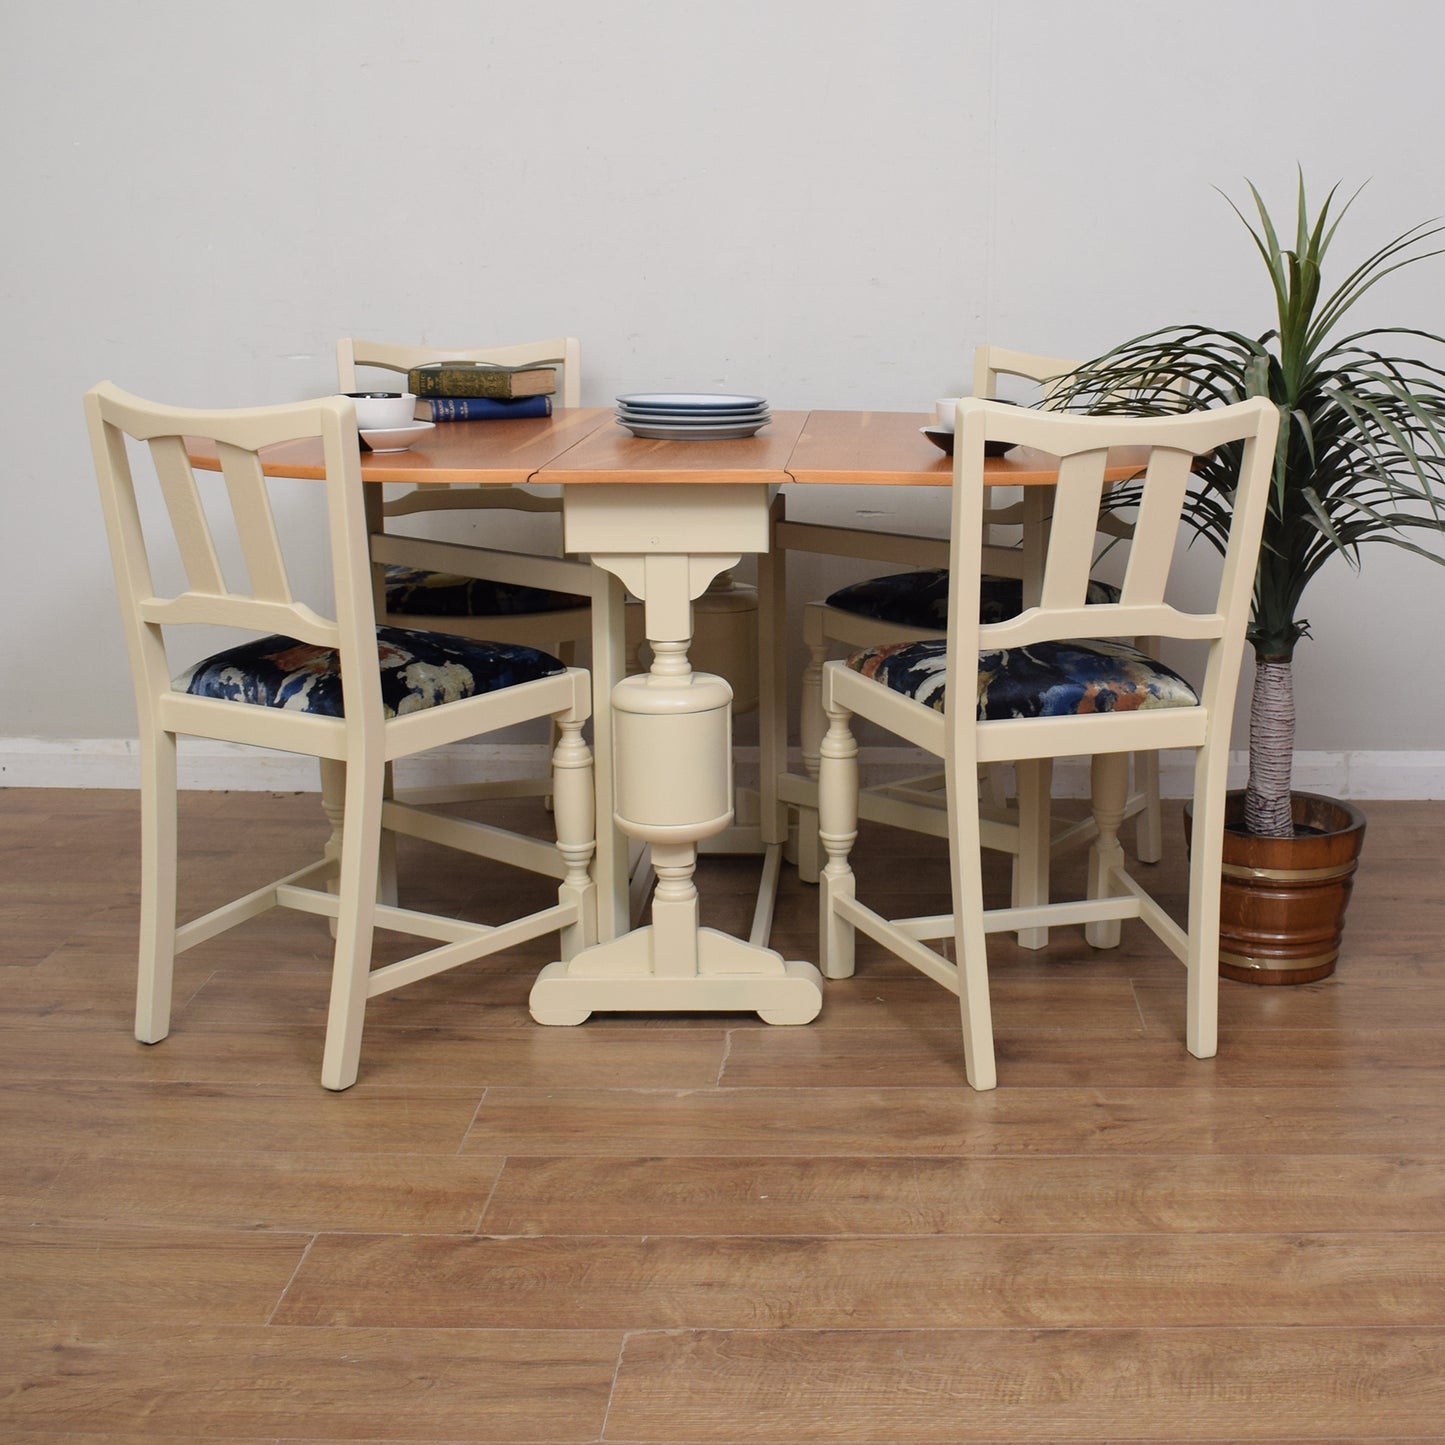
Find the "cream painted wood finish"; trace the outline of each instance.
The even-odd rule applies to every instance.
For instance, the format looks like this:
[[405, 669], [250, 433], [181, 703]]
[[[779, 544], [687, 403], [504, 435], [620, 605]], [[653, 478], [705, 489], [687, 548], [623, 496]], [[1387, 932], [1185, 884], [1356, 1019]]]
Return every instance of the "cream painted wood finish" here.
[[[884, 622], [814, 601], [804, 604], [801, 627], [808, 657], [799, 683], [799, 731], [804, 774], [780, 777], [779, 792], [797, 816], [797, 863], [805, 881], [817, 882], [822, 861], [817, 822], [818, 753], [826, 726], [819, 688], [823, 663], [839, 651], [942, 636], [939, 631]], [[1051, 815], [1051, 764], [1047, 759], [1015, 762], [1014, 796], [1010, 803], [1006, 769], [998, 765], [981, 770], [987, 810], [983, 820], [985, 843], [1014, 857], [1014, 904], [1020, 906], [1048, 901], [1050, 855], [1088, 843], [1093, 822], [1055, 821]], [[947, 539], [783, 521], [776, 542], [783, 549], [873, 561], [903, 570], [946, 566]], [[1049, 506], [1042, 492], [1025, 489], [1019, 499], [986, 508], [985, 516], [985, 573], [1023, 580], [1026, 600], [1036, 590], [1039, 561], [1047, 535]], [[942, 775], [936, 772], [863, 790], [860, 799], [860, 816], [897, 826], [918, 826], [940, 838], [947, 834]], [[1000, 378], [1017, 378], [1033, 384], [1045, 409], [1052, 396], [1051, 382], [1073, 370], [1079, 361], [982, 345], [974, 353], [973, 395], [987, 400], [997, 397]], [[1127, 816], [1137, 817], [1136, 852], [1141, 861], [1158, 862], [1162, 851], [1157, 753], [1134, 759], [1137, 784], [1128, 801]], [[1132, 531], [1108, 513], [1099, 517], [1100, 535], [1125, 540]], [[1039, 949], [1048, 942], [1045, 929], [1021, 931], [1020, 945]], [[933, 815], [917, 806], [930, 801], [940, 805]]]
[[[343, 398], [239, 411], [193, 411], [150, 404], [103, 383], [86, 395], [86, 412], [135, 685], [142, 766], [142, 875], [136, 1037], [153, 1044], [169, 1033], [174, 955], [276, 906], [332, 918], [336, 935], [321, 1082], [329, 1089], [347, 1089], [357, 1078], [367, 999], [547, 934], [558, 933], [564, 960], [596, 939], [595, 886], [588, 872], [594, 847], [592, 762], [580, 732], [589, 712], [589, 678], [579, 670], [387, 719], [382, 711], [366, 516], [353, 405]], [[340, 843], [319, 860], [177, 927], [176, 737], [181, 733], [313, 755], [334, 779], [345, 810]], [[552, 767], [557, 846], [410, 806], [388, 797], [390, 763], [419, 751], [544, 717], [560, 729]], [[340, 651], [345, 718], [191, 696], [173, 689], [163, 629], [199, 622], [283, 635]], [[503, 925], [479, 925], [377, 901], [392, 890], [385, 865], [388, 837], [403, 833], [557, 879], [556, 903]], [[296, 600], [258, 452], [298, 437], [320, 447], [326, 487], [327, 545], [334, 589], [333, 617]], [[177, 596], [158, 596], [126, 437], [147, 444], [188, 585]], [[430, 940], [437, 946], [373, 970], [372, 937], [378, 927]], [[208, 439], [224, 482], [205, 496], [187, 454], [196, 436]], [[239, 548], [248, 584], [232, 585], [221, 564], [228, 542]], [[211, 517], [225, 515], [234, 526], [213, 531]]]
[[[648, 846], [656, 881], [649, 924], [543, 970], [529, 997], [532, 1016], [543, 1024], [579, 1024], [595, 1011], [755, 1011], [766, 1023], [804, 1024], [822, 1007], [821, 978], [812, 963], [786, 960], [767, 945], [783, 835], [772, 783], [783, 762], [775, 738], [763, 732], [759, 834], [765, 853], [763, 888], [747, 940], [702, 926], [695, 873], [700, 845], [732, 829], [735, 816], [731, 733], [733, 690], [723, 676], [693, 670], [689, 654], [695, 627], [694, 602], [746, 555], [770, 551], [774, 501], [779, 485], [788, 480], [785, 464], [807, 418], [801, 413], [776, 413], [766, 435], [723, 442], [657, 443], [604, 428], [587, 436], [546, 470], [546, 479], [564, 486], [565, 545], [620, 579], [644, 607], [644, 631], [653, 660], [648, 672], [621, 680], [612, 690], [614, 823], [627, 837]], [[773, 716], [775, 651], [760, 648], [759, 690], [764, 716]]]
[[[1229, 733], [1278, 425], [1277, 413], [1264, 399], [1168, 419], [1077, 418], [971, 399], [959, 403], [950, 548], [948, 663], [956, 704], [945, 715], [834, 661], [823, 668], [823, 703], [831, 724], [822, 744], [819, 789], [821, 835], [827, 858], [821, 883], [820, 946], [824, 975], [843, 978], [853, 973], [855, 933], [859, 929], [959, 997], [967, 1077], [976, 1089], [996, 1084], [986, 961], [986, 933], [1082, 923], [1091, 946], [1115, 946], [1121, 918], [1140, 918], [1186, 966], [1186, 1047], [1199, 1058], [1212, 1057], [1216, 1049], [1220, 856]], [[978, 653], [1076, 636], [1181, 638], [1206, 645], [1207, 657], [1198, 706], [980, 722], [973, 704]], [[857, 714], [943, 759], [947, 779], [952, 913], [928, 917], [888, 918], [858, 900], [849, 856], [858, 830], [857, 748], [850, 729]], [[1091, 755], [1095, 826], [1085, 900], [985, 911], [981, 879], [982, 828], [976, 776], [980, 763]], [[1061, 458], [1037, 606], [1002, 624], [980, 625], [976, 602], [984, 555], [986, 441], [1021, 443]], [[1127, 753], [1181, 747], [1195, 751], [1194, 833], [1190, 867], [1188, 928], [1182, 930], [1127, 871], [1118, 837], [1127, 798]], [[1183, 611], [1165, 600], [1191, 464], [1203, 452], [1242, 440], [1242, 460], [1229, 541], [1216, 594], [1206, 611]], [[1119, 444], [1148, 448], [1140, 508], [1119, 603], [1085, 605], [1099, 504], [1106, 482], [1108, 449]], [[950, 944], [951, 959], [930, 943]]]

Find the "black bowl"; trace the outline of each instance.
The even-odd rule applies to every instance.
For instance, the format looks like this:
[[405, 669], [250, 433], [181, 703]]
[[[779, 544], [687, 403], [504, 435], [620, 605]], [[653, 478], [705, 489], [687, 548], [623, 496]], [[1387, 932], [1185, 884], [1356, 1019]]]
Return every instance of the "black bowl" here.
[[[934, 444], [947, 455], [952, 456], [954, 449], [954, 432], [937, 427], [922, 427], [922, 431]], [[1012, 444], [995, 441], [985, 442], [985, 456], [992, 457], [1002, 456], [1012, 449]]]

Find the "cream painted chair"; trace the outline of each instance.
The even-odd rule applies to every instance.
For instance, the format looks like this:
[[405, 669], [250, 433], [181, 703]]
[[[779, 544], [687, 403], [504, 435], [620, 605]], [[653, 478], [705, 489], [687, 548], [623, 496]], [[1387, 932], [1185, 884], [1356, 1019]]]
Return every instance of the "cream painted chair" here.
[[[841, 588], [824, 601], [804, 604], [801, 630], [808, 655], [799, 687], [800, 744], [806, 777], [784, 779], [784, 798], [798, 806], [798, 863], [803, 879], [816, 882], [822, 857], [817, 840], [816, 785], [819, 747], [826, 723], [818, 688], [824, 661], [841, 650], [941, 637], [948, 593], [947, 542], [941, 539], [789, 525], [784, 528], [784, 547], [905, 566], [910, 569]], [[1093, 823], [1067, 824], [1051, 819], [1051, 760], [1022, 760], [1014, 765], [1015, 789], [1011, 803], [1005, 769], [997, 765], [984, 770], [988, 845], [1015, 856], [1015, 902], [1047, 899], [1050, 856], [1088, 842]], [[1026, 578], [1036, 565], [1024, 542], [1031, 535], [1041, 547], [1048, 535], [1047, 493], [1038, 488], [1000, 504], [1001, 489], [990, 489], [985, 516], [985, 570], [981, 588], [981, 617], [996, 621], [1019, 612], [1032, 586]], [[1077, 368], [1079, 361], [980, 345], [974, 353], [974, 396], [996, 399], [1002, 378], [1017, 378], [1029, 384], [1028, 402], [1048, 409], [1056, 380]], [[862, 801], [863, 816], [887, 823], [910, 817], [936, 836], [944, 836], [945, 816], [920, 813], [913, 805], [940, 794], [941, 776], [934, 772], [869, 788]], [[1136, 784], [1128, 802], [1128, 816], [1137, 817], [1136, 852], [1141, 861], [1157, 862], [1162, 855], [1157, 755], [1136, 759]], [[1131, 526], [1110, 512], [1098, 517], [1102, 551], [1129, 537]], [[1043, 947], [1048, 935], [1036, 930], [1019, 937], [1024, 946]], [[1090, 600], [1103, 601], [1114, 595], [1104, 584], [1094, 584]]]
[[[372, 504], [373, 560], [378, 566], [378, 616], [389, 625], [535, 646], [574, 662], [578, 643], [587, 642], [596, 698], [605, 700], [625, 671], [624, 592], [616, 579], [581, 559], [561, 555], [561, 498], [516, 487], [415, 487]], [[556, 405], [569, 409], [581, 404], [580, 342], [563, 337], [494, 347], [434, 348], [343, 338], [337, 342], [338, 386], [343, 393], [361, 389], [378, 374], [390, 390], [414, 367], [445, 361], [558, 367]], [[546, 525], [525, 518], [554, 518], [551, 542], [507, 546], [488, 535], [481, 546], [465, 546], [395, 531], [402, 519], [447, 513], [486, 516], [478, 523], [486, 533], [518, 532]], [[597, 878], [607, 898], [601, 924], [604, 938], [626, 924], [629, 911], [628, 881], [632, 868], [623, 842], [605, 819], [598, 836]], [[549, 794], [550, 778], [542, 776], [406, 788], [402, 795], [408, 803], [433, 804]], [[609, 798], [610, 717], [605, 706], [598, 705], [593, 719], [601, 798]]]
[[[558, 933], [560, 958], [569, 958], [596, 939], [591, 755], [580, 733], [589, 711], [588, 675], [534, 649], [376, 627], [354, 406], [343, 398], [240, 411], [196, 411], [153, 405], [103, 382], [86, 396], [87, 417], [135, 683], [142, 769], [142, 890], [136, 1037], [153, 1044], [169, 1032], [174, 956], [276, 905], [334, 919], [333, 981], [320, 1079], [327, 1088], [344, 1089], [356, 1081], [367, 998], [548, 934]], [[345, 796], [341, 847], [311, 865], [177, 927], [176, 746], [180, 733], [316, 756]], [[560, 733], [552, 763], [557, 846], [398, 803], [386, 795], [389, 764], [397, 758], [534, 719], [552, 719]], [[384, 839], [403, 833], [556, 878], [556, 904], [493, 927], [378, 903]], [[270, 443], [319, 436], [325, 456], [326, 543], [333, 592], [325, 615], [297, 597], [257, 451]], [[203, 623], [267, 635], [196, 663], [173, 681], [164, 632]], [[173, 595], [159, 595], [143, 518], [168, 515], [173, 542], [154, 551], [178, 555], [186, 585]], [[437, 945], [401, 961], [372, 969], [372, 939], [377, 927], [431, 940]], [[126, 437], [147, 444], [164, 512], [139, 500]], [[225, 475], [193, 471], [183, 438], [213, 442]], [[233, 585], [221, 560], [239, 556], [247, 582]]]
[[[996, 1081], [986, 962], [986, 933], [1082, 923], [1093, 947], [1112, 947], [1125, 917], [1144, 921], [1186, 966], [1187, 1048], [1201, 1058], [1216, 1052], [1220, 856], [1231, 719], [1278, 428], [1277, 412], [1265, 399], [1163, 419], [1076, 417], [969, 399], [959, 406], [949, 563], [953, 577], [945, 638], [875, 648], [824, 666], [821, 694], [830, 725], [820, 749], [820, 832], [827, 858], [821, 881], [821, 967], [828, 978], [852, 975], [858, 929], [959, 996], [967, 1077], [976, 1089], [991, 1089]], [[953, 910], [942, 917], [890, 918], [859, 901], [850, 861], [860, 812], [853, 716], [863, 717], [942, 760], [946, 781]], [[982, 763], [1090, 755], [1094, 834], [1085, 900], [986, 910], [981, 877], [982, 823], [976, 772]], [[981, 624], [976, 606], [984, 559], [984, 446], [991, 440], [1033, 446], [1062, 458], [1037, 605], [1004, 622]], [[1182, 929], [1127, 871], [1117, 833], [1125, 812], [1131, 751], [1186, 748], [1195, 754], [1188, 929]], [[1194, 457], [1224, 447], [1236, 447], [1241, 465], [1229, 540], [1216, 595], [1197, 613], [1171, 605], [1167, 592]], [[1108, 447], [1151, 449], [1119, 601], [1086, 602]], [[1146, 636], [1204, 645], [1206, 655], [1197, 691], [1171, 670], [1127, 645], [1092, 639]], [[951, 679], [965, 706], [944, 710]], [[952, 957], [930, 943], [949, 943]]]

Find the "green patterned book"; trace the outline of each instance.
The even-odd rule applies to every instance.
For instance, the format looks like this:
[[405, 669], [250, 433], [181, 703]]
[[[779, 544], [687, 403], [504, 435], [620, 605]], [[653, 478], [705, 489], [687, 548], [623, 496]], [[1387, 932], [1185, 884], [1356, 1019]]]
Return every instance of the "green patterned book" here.
[[412, 394], [423, 397], [483, 397], [503, 400], [551, 394], [556, 391], [556, 367], [531, 364], [515, 367], [465, 362], [440, 362], [413, 368], [408, 373], [408, 389]]

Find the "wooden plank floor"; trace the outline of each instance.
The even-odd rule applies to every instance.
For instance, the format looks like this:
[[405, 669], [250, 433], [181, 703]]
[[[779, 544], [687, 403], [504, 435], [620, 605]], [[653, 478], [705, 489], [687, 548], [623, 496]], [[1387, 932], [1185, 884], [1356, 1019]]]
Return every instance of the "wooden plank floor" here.
[[[808, 1028], [770, 1028], [747, 1016], [598, 1017], [577, 1030], [534, 1027], [524, 1006], [543, 948], [417, 984], [371, 1005], [359, 1085], [339, 1097], [318, 1086], [330, 943], [320, 920], [273, 914], [180, 960], [173, 1034], [154, 1048], [131, 1039], [137, 815], [130, 793], [0, 790], [0, 1440], [9, 1445], [310, 1442], [617, 1442], [920, 1445], [964, 1442], [1445, 1440], [1445, 803], [1375, 803], [1341, 970], [1319, 985], [1279, 990], [1224, 984], [1219, 1058], [1197, 1062], [1183, 1051], [1183, 974], [1136, 924], [1115, 953], [1093, 956], [1070, 930], [1034, 956], [996, 939], [991, 956], [1001, 1087], [981, 1096], [964, 1086], [953, 998], [865, 944], [857, 978], [829, 985], [822, 1017]], [[184, 897], [191, 913], [306, 860], [323, 836], [314, 795], [193, 794], [184, 798]], [[466, 861], [416, 847], [402, 855], [406, 897], [484, 918], [544, 884], [469, 874]], [[946, 865], [936, 843], [875, 831], [860, 844], [860, 876], [919, 913], [942, 907]], [[753, 865], [719, 858], [703, 865], [707, 921], [743, 926]], [[786, 879], [774, 941], [792, 957], [813, 957], [815, 892]], [[1184, 884], [1175, 814], [1167, 861], [1148, 873], [1176, 901]]]

